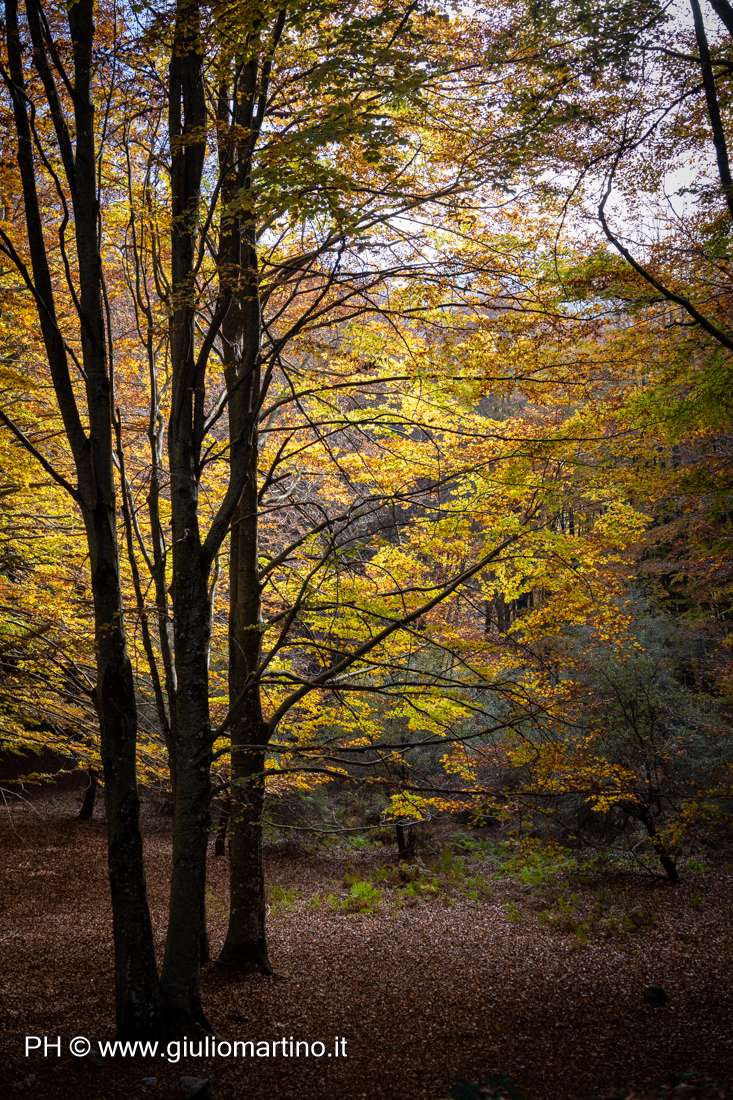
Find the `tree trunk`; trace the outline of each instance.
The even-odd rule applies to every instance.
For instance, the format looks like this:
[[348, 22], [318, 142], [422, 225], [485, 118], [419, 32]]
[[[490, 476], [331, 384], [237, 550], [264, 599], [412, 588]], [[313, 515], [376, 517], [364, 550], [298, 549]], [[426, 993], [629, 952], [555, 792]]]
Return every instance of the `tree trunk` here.
[[679, 873], [676, 866], [676, 862], [669, 854], [665, 848], [663, 841], [657, 831], [651, 806], [642, 802], [623, 801], [619, 804], [622, 810], [643, 824], [651, 841], [660, 863], [672, 885], [676, 885], [679, 880]]
[[226, 844], [227, 828], [230, 816], [231, 806], [231, 797], [228, 797], [221, 802], [219, 818], [217, 826], [214, 850], [214, 857], [223, 857], [226, 853]]
[[398, 860], [406, 860], [410, 858], [414, 855], [414, 841], [412, 829], [408, 827], [407, 837], [405, 837], [405, 831], [403, 823], [396, 823], [395, 828], [398, 848], [397, 857]]
[[[266, 905], [262, 853], [263, 770], [269, 731], [263, 721], [257, 674], [261, 648], [260, 586], [258, 552], [258, 416], [262, 399], [260, 371], [261, 313], [255, 227], [243, 203], [241, 216], [222, 222], [220, 276], [222, 293], [229, 291], [233, 299], [222, 325], [222, 346], [230, 403], [230, 438], [232, 450], [242, 448], [247, 460], [247, 479], [232, 521], [230, 560], [229, 683], [232, 794], [228, 828], [230, 840], [230, 912], [227, 936], [218, 961], [247, 972], [271, 973], [265, 930]], [[238, 197], [251, 188], [252, 140], [249, 136], [257, 95], [264, 96], [268, 77], [263, 73], [259, 82], [257, 57], [236, 65], [220, 84], [218, 109], [220, 166], [222, 173], [222, 209], [242, 201]], [[284, 9], [273, 32], [275, 45], [282, 30]]]
[[[209, 722], [207, 661], [209, 632], [208, 591], [201, 569], [186, 569], [196, 562], [197, 554], [187, 553], [189, 537], [179, 534], [181, 521], [179, 507], [173, 505], [175, 644], [178, 689], [175, 699], [175, 719], [172, 725], [175, 759], [175, 777], [173, 835], [173, 860], [168, 929], [161, 978], [161, 987], [170, 1016], [170, 1027], [186, 1031], [211, 1031], [200, 1002], [200, 968], [204, 935], [206, 860], [210, 821], [210, 770], [212, 754], [211, 733]], [[195, 524], [195, 518], [188, 516], [189, 523]]]
[[497, 629], [500, 633], [504, 633], [509, 630], [512, 621], [511, 604], [506, 601], [503, 593], [495, 590], [493, 601], [493, 613], [495, 618]]
[[266, 935], [266, 902], [262, 850], [262, 813], [264, 798], [264, 784], [261, 777], [252, 778], [264, 768], [264, 752], [232, 748], [233, 791], [230, 824], [230, 913], [226, 939], [219, 957], [219, 963], [248, 972], [272, 974], [272, 967], [268, 954]]
[[[208, 664], [210, 625], [207, 564], [203, 560], [198, 524], [198, 489], [194, 447], [191, 437], [192, 399], [190, 390], [182, 395], [183, 413], [171, 421], [169, 432], [173, 558], [172, 600], [174, 612], [175, 664], [177, 683], [171, 727], [174, 778], [173, 863], [166, 946], [161, 976], [161, 985], [174, 1029], [210, 1032], [210, 1027], [200, 1004], [200, 968], [204, 938], [206, 863], [210, 823], [210, 772], [212, 753], [208, 692]], [[186, 358], [191, 354], [189, 344], [171, 354], [175, 369], [182, 360], [185, 374]], [[174, 333], [172, 344], [175, 348], [178, 334]]]
[[656, 826], [650, 809], [648, 809], [643, 819], [649, 836], [659, 859], [660, 864], [664, 870], [671, 884], [676, 885], [679, 880], [679, 874], [676, 867], [676, 861], [666, 852], [663, 842], [656, 829]]
[[147, 898], [136, 769], [137, 714], [132, 668], [126, 648], [115, 527], [114, 491], [110, 508], [100, 503], [87, 527], [91, 555], [92, 589], [94, 598], [97, 671], [95, 701], [100, 723], [100, 745], [104, 776], [105, 807], [108, 826], [108, 859], [113, 915], [117, 1032], [118, 1036], [128, 1038], [163, 1034], [162, 1007], [151, 922]]
[[116, 531], [116, 509], [112, 427], [113, 406], [109, 354], [105, 339], [92, 77], [95, 27], [93, 0], [79, 0], [69, 8], [69, 39], [73, 44], [73, 72], [63, 76], [73, 84], [73, 120], [69, 126], [49, 60], [41, 13], [36, 0], [26, 0], [28, 26], [45, 109], [55, 128], [57, 162], [63, 170], [73, 206], [73, 221], [78, 267], [77, 312], [85, 380], [87, 413], [82, 418], [71, 378], [66, 346], [61, 336], [35, 176], [34, 145], [28, 110], [32, 109], [24, 78], [17, 0], [9, 0], [5, 7], [10, 87], [18, 141], [18, 162], [22, 184], [28, 246], [39, 320], [52, 382], [76, 469], [77, 488], [45, 466], [67, 489], [82, 511], [89, 550], [94, 616], [96, 663], [95, 703], [99, 720], [108, 831], [108, 855], [115, 952], [115, 993], [118, 1037], [129, 1038], [161, 1033], [162, 1009], [145, 881], [136, 774], [137, 715], [132, 670], [126, 647]]
[[266, 904], [262, 852], [262, 815], [264, 796], [263, 772], [268, 731], [263, 722], [258, 683], [254, 682], [247, 692], [246, 685], [256, 672], [261, 647], [260, 613], [260, 587], [257, 556], [258, 530], [256, 467], [256, 448], [253, 448], [251, 474], [233, 523], [230, 572], [230, 654], [229, 685], [230, 705], [235, 707], [231, 725], [232, 794], [229, 824], [230, 846], [230, 914], [227, 935], [219, 960], [224, 965], [236, 967], [247, 972], [272, 973], [266, 942]]
[[167, 939], [160, 981], [171, 1029], [183, 1032], [211, 1033], [200, 999], [200, 967], [203, 952], [208, 953], [205, 936], [206, 860], [210, 820], [210, 772], [212, 748], [208, 698], [208, 664], [210, 632], [208, 577], [212, 560], [201, 544], [198, 512], [204, 415], [206, 360], [197, 350], [195, 330], [196, 305], [195, 266], [207, 119], [204, 88], [200, 6], [196, 0], [178, 0], [169, 70], [169, 132], [171, 155], [171, 299], [173, 306], [170, 322], [171, 408], [168, 430], [172, 540], [172, 598], [176, 688], [171, 721], [172, 775], [174, 779], [173, 860]]
[[93, 817], [98, 783], [96, 770], [89, 768], [87, 774], [89, 782], [85, 790], [83, 802], [78, 815], [78, 820], [91, 820]]

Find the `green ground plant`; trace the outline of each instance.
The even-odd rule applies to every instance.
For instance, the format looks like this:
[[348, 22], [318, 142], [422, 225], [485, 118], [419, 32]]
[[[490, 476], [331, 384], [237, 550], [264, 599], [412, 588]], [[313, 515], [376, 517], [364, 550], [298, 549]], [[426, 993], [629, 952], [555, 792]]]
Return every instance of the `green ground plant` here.
[[499, 848], [503, 854], [508, 856], [501, 864], [496, 877], [509, 877], [524, 885], [539, 888], [555, 885], [561, 877], [571, 875], [578, 867], [578, 861], [569, 850], [553, 842], [545, 842], [536, 838], [526, 837], [516, 837], [500, 843]]
[[363, 880], [351, 873], [350, 891], [345, 897], [339, 898], [332, 894], [328, 895], [326, 902], [333, 912], [342, 912], [354, 914], [361, 913], [376, 913], [381, 909], [384, 898], [383, 892], [371, 883]]
[[207, 915], [212, 916], [222, 914], [228, 916], [228, 909], [224, 902], [217, 896], [211, 888], [206, 887], [205, 895], [206, 909]]
[[[492, 853], [491, 846], [488, 841], [476, 839], [463, 832], [455, 832], [451, 837], [451, 846], [459, 851], [469, 855], [474, 858], [489, 858]], [[446, 848], [446, 853], [450, 850]]]
[[644, 928], [656, 927], [658, 920], [654, 910], [643, 906], [636, 906], [617, 912], [609, 911], [614, 900], [612, 890], [604, 889], [595, 893], [593, 903], [589, 911], [583, 907], [583, 898], [577, 893], [559, 895], [551, 907], [541, 910], [537, 916], [538, 922], [566, 934], [574, 935], [578, 943], [585, 944], [593, 933], [598, 933], [608, 937], [623, 933], [635, 933]]
[[270, 890], [269, 899], [272, 913], [281, 909], [294, 910], [298, 896], [295, 890], [291, 889], [287, 889], [276, 885]]

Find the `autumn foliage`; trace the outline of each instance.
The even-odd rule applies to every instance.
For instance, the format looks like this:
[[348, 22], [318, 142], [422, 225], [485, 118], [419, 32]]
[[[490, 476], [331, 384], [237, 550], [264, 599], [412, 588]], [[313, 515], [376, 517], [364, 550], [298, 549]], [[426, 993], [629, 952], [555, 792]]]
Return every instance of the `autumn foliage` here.
[[[585, 845], [678, 881], [680, 856], [728, 831], [733, 797], [731, 737], [730, 251], [733, 193], [727, 151], [732, 8], [718, 0], [711, 30], [693, 0], [689, 27], [653, 1], [616, 5], [489, 3], [468, 11], [397, 4], [139, 3], [11, 3], [5, 12], [0, 111], [0, 602], [0, 729], [5, 752], [50, 748], [69, 766], [103, 771], [112, 850], [122, 854], [113, 868], [119, 1033], [209, 1031], [197, 977], [207, 953], [204, 890], [212, 801], [228, 815], [232, 873], [231, 921], [222, 961], [267, 974], [262, 820], [329, 790], [362, 791], [380, 823], [405, 831], [441, 814], [503, 824], [527, 867]], [[136, 815], [136, 782], [172, 795], [174, 862], [168, 942], [160, 982], [155, 967]], [[681, 164], [687, 181], [667, 195]], [[135, 893], [134, 922], [122, 903]]]

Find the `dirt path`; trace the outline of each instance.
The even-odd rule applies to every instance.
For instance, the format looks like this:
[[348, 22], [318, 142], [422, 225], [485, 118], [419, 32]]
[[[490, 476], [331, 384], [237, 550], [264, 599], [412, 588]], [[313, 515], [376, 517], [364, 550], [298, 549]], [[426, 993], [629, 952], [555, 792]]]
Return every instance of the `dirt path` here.
[[[0, 1084], [4, 1094], [61, 1100], [143, 1096], [142, 1077], [156, 1077], [159, 1096], [183, 1075], [211, 1078], [214, 1100], [289, 1098], [300, 1100], [440, 1100], [454, 1079], [508, 1072], [531, 1100], [574, 1100], [693, 1068], [717, 1076], [733, 1076], [733, 1027], [731, 873], [714, 871], [670, 890], [639, 882], [612, 885], [618, 904], [654, 907], [659, 923], [634, 931], [592, 935], [587, 944], [539, 924], [533, 912], [510, 922], [505, 905], [513, 887], [498, 882], [491, 902], [416, 899], [412, 908], [393, 908], [394, 890], [378, 915], [353, 915], [315, 907], [306, 899], [342, 890], [345, 862], [308, 859], [270, 861], [267, 876], [283, 890], [271, 913], [271, 954], [279, 976], [237, 978], [212, 964], [203, 969], [204, 1003], [222, 1041], [279, 1042], [277, 1054], [266, 1057], [119, 1058], [100, 1066], [68, 1054], [68, 1043], [75, 1035], [103, 1041], [113, 1037], [110, 930], [103, 826], [72, 821], [74, 797], [60, 794], [42, 805], [44, 824], [27, 811], [15, 812], [16, 836], [4, 816], [0, 822], [1, 875], [0, 890]], [[164, 826], [150, 822], [146, 836], [151, 905], [160, 947], [165, 931], [166, 884], [170, 847]], [[214, 958], [225, 933], [226, 859], [210, 861], [210, 931]], [[25, 1035], [62, 1037], [62, 1057], [23, 1056]], [[324, 1045], [323, 1056], [289, 1057], [290, 1040]], [[671, 1000], [662, 1007], [644, 1003], [643, 988], [663, 984]], [[17, 1092], [11, 1086], [31, 1074], [38, 1079]]]

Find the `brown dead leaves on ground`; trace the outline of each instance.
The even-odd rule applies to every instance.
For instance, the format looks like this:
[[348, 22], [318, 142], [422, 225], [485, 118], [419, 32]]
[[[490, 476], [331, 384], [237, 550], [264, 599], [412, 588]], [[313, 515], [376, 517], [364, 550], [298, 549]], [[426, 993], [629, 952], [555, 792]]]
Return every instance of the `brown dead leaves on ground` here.
[[[636, 1099], [652, 1083], [692, 1069], [715, 1078], [733, 1075], [732, 923], [730, 916], [732, 875], [723, 868], [684, 879], [676, 889], [641, 879], [613, 879], [602, 884], [613, 894], [601, 920], [593, 918], [594, 891], [574, 895], [578, 933], [537, 919], [540, 902], [507, 881], [494, 882], [491, 899], [477, 900], [458, 890], [450, 899], [442, 888], [400, 890], [393, 880], [382, 884], [380, 899], [359, 912], [346, 905], [359, 878], [368, 879], [375, 855], [356, 854], [269, 860], [268, 879], [274, 891], [270, 916], [270, 941], [275, 977], [239, 976], [210, 963], [202, 973], [204, 1004], [221, 1040], [269, 1043], [270, 1057], [194, 1057], [116, 1058], [99, 1065], [67, 1053], [70, 1039], [84, 1035], [94, 1042], [113, 1038], [111, 934], [103, 824], [75, 822], [76, 797], [65, 793], [36, 802], [44, 821], [27, 809], [14, 809], [14, 832], [6, 815], [0, 821], [2, 864], [0, 890], [0, 1085], [5, 1093], [37, 1100], [115, 1100], [151, 1091], [141, 1079], [155, 1077], [159, 1096], [182, 1076], [209, 1077], [215, 1100], [440, 1100], [455, 1079], [479, 1081], [506, 1072], [530, 1100], [575, 1100], [637, 1085]], [[146, 850], [151, 907], [160, 948], [164, 943], [170, 846], [166, 822], [151, 815], [146, 824]], [[214, 959], [226, 930], [227, 860], [210, 859], [209, 924]], [[62, 1039], [62, 1057], [23, 1056], [25, 1035]], [[289, 1039], [325, 1045], [323, 1056], [289, 1056]], [[645, 1004], [643, 991], [661, 985], [670, 997], [664, 1005]], [[637, 925], [623, 914], [653, 911], [656, 917]]]
[[[653, 1083], [649, 1088], [640, 1087], [616, 1090], [604, 1097], [595, 1097], [594, 1100], [729, 1100], [731, 1095], [730, 1086], [725, 1082], [692, 1072], [678, 1076], [673, 1075], [665, 1081]], [[459, 1081], [454, 1084], [448, 1094], [448, 1100], [527, 1100], [512, 1079], [505, 1074], [479, 1082]]]

